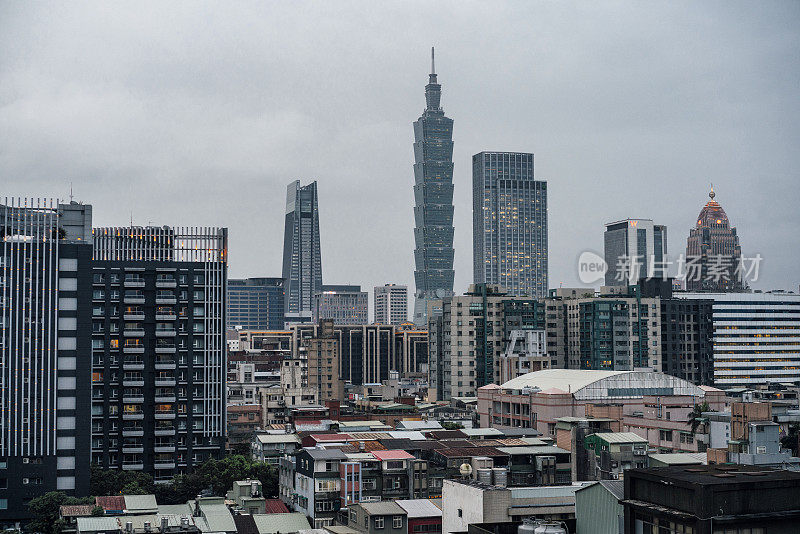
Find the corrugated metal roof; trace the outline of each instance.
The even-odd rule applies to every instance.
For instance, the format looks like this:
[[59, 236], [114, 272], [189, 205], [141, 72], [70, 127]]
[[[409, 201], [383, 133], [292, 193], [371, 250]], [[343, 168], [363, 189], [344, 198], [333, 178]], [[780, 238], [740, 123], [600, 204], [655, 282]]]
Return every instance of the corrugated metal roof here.
[[608, 443], [635, 443], [648, 442], [648, 440], [632, 432], [605, 432], [601, 433], [592, 434]]
[[346, 459], [346, 455], [341, 451], [337, 449], [325, 449], [311, 448], [307, 448], [303, 450], [305, 450], [312, 458], [316, 460], [339, 459]]
[[252, 516], [258, 530], [259, 534], [274, 534], [278, 532], [282, 534], [290, 534], [298, 532], [302, 530], [310, 529], [310, 525], [304, 514], [297, 512], [285, 514], [256, 514]]
[[613, 495], [619, 500], [624, 499], [624, 480], [604, 480], [599, 483], [608, 490]]
[[505, 434], [501, 430], [494, 428], [471, 428], [469, 429], [461, 429], [461, 433], [462, 432], [468, 436], [501, 436]]
[[707, 465], [707, 453], [654, 453], [648, 455], [650, 458], [662, 463], [669, 465]]
[[403, 450], [387, 450], [377, 451], [370, 451], [374, 456], [380, 460], [392, 460], [413, 459], [414, 456]]
[[369, 503], [361, 503], [360, 506], [370, 515], [393, 515], [397, 514], [402, 515], [405, 511], [397, 504], [393, 501], [379, 501], [381, 502]]
[[429, 421], [407, 420], [402, 420], [396, 423], [396, 428], [399, 430], [439, 430], [443, 429], [442, 425], [437, 421]]
[[96, 505], [64, 505], [60, 506], [59, 511], [60, 515], [63, 517], [91, 516], [92, 510]]
[[159, 509], [154, 495], [150, 494], [151, 495], [124, 495], [125, 510], [130, 513], [143, 512], [150, 512], [154, 513]]
[[584, 487], [592, 484], [595, 482], [584, 482], [566, 486], [544, 486], [520, 488], [511, 488], [511, 495], [512, 499], [552, 498], [553, 497], [574, 497], [575, 492]]
[[543, 446], [512, 447], [499, 447], [498, 450], [509, 455], [541, 455], [564, 454], [568, 454], [571, 452], [555, 446]]
[[403, 430], [399, 431], [392, 431], [388, 432], [389, 437], [396, 439], [408, 439], [414, 441], [423, 441], [426, 439], [422, 432], [418, 431], [410, 430]]
[[272, 443], [300, 443], [299, 437], [295, 434], [287, 434], [256, 434], [256, 438], [259, 442], [263, 444]]
[[451, 448], [437, 449], [435, 452], [449, 458], [472, 457], [486, 456], [487, 457], [499, 457], [508, 456], [508, 454], [495, 447], [461, 447], [457, 448]]
[[107, 511], [117, 511], [121, 512], [125, 510], [125, 501], [123, 496], [96, 496], [95, 499], [95, 503], [102, 508]]
[[284, 503], [279, 499], [265, 499], [265, 509], [266, 513], [289, 513], [290, 511]]
[[399, 506], [404, 510], [405, 510], [409, 519], [428, 517], [442, 517], [442, 510], [439, 508], [428, 499], [415, 499], [411, 500], [399, 500], [393, 501]]
[[77, 532], [115, 531], [119, 529], [120, 525], [115, 517], [77, 517]]

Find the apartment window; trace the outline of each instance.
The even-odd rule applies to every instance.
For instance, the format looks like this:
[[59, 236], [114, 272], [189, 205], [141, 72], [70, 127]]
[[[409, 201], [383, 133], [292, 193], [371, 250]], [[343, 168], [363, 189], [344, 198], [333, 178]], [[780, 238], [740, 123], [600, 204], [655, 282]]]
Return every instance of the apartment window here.
[[402, 516], [398, 515], [394, 515], [396, 516], [393, 516], [393, 527], [394, 529], [398, 529], [402, 528]]
[[374, 521], [375, 525], [375, 529], [383, 529], [384, 527], [384, 518], [382, 517], [376, 517]]

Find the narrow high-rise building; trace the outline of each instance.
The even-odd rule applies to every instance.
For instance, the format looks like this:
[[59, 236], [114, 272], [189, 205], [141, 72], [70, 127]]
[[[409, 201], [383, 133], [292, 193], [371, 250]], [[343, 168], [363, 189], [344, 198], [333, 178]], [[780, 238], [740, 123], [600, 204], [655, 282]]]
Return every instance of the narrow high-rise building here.
[[89, 455], [91, 379], [91, 339], [86, 333], [91, 320], [91, 206], [76, 203], [62, 204], [50, 199], [7, 199], [0, 207], [0, 357], [3, 361], [0, 376], [0, 525], [11, 526], [31, 518], [27, 502], [50, 491], [62, 491], [70, 495], [83, 496], [89, 493]]
[[406, 285], [386, 284], [383, 286], [378, 286], [374, 287], [374, 308], [375, 312], [374, 322], [378, 324], [400, 324], [407, 321], [408, 307], [408, 291]]
[[239, 328], [247, 330], [280, 330], [284, 328], [284, 313], [285, 299], [283, 278], [248, 278], [246, 279], [229, 279], [227, 290], [227, 328]]
[[608, 268], [605, 275], [605, 286], [620, 286], [635, 285], [641, 280], [652, 278], [666, 278], [665, 262], [667, 258], [667, 230], [665, 225], [655, 225], [651, 219], [627, 219], [607, 224], [604, 236], [604, 256]]
[[454, 274], [453, 265], [454, 258], [453, 239], [454, 234], [453, 219], [453, 162], [452, 119], [446, 117], [440, 105], [441, 86], [437, 81], [432, 48], [432, 62], [429, 83], [425, 86], [426, 107], [421, 116], [414, 124], [415, 183], [414, 187], [415, 205], [415, 296], [414, 323], [421, 327], [427, 327], [427, 311], [428, 301], [439, 299], [453, 295]]
[[321, 290], [322, 282], [322, 272], [317, 185], [315, 181], [303, 187], [298, 180], [288, 185], [287, 195], [282, 276], [285, 280], [285, 312], [288, 320], [301, 317], [310, 318], [313, 305], [314, 294]]
[[687, 242], [685, 272], [685, 286], [688, 291], [712, 291], [717, 292], [740, 291], [745, 287], [741, 271], [741, 249], [736, 228], [730, 225], [729, 219], [720, 204], [714, 200], [715, 194], [713, 186], [709, 194], [710, 199], [701, 210], [695, 227], [691, 229]]
[[547, 295], [548, 282], [547, 182], [534, 180], [534, 155], [530, 153], [492, 152], [481, 152], [473, 156], [473, 271], [475, 284], [499, 285], [511, 295], [543, 298]]

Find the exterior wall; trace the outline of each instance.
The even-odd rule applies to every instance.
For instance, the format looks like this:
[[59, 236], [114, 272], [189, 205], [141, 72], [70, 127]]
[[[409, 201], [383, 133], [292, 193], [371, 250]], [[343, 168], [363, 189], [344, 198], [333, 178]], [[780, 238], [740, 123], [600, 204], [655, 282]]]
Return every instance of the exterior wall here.
[[597, 483], [577, 491], [575, 495], [576, 501], [576, 534], [624, 534], [624, 508], [615, 496], [599, 483]]
[[331, 400], [344, 399], [344, 383], [339, 374], [340, 364], [340, 352], [337, 345], [338, 341], [333, 335], [333, 324], [331, 320], [324, 320], [317, 337], [306, 339], [304, 343], [308, 360], [308, 386], [316, 390], [319, 403]]
[[667, 244], [666, 227], [662, 225], [654, 225], [651, 219], [628, 219], [608, 224], [604, 235], [604, 255], [608, 269], [605, 275], [605, 286], [615, 286], [635, 284], [641, 279], [652, 278], [663, 278], [664, 274], [663, 262], [667, 254]]
[[548, 255], [547, 182], [534, 180], [534, 155], [530, 153], [483, 152], [473, 155], [473, 280], [475, 284], [493, 284], [504, 288], [510, 295], [519, 296], [545, 297], [548, 289]]
[[664, 298], [661, 302], [661, 326], [662, 372], [682, 378], [699, 385], [713, 385], [713, 301], [709, 299], [690, 299]]

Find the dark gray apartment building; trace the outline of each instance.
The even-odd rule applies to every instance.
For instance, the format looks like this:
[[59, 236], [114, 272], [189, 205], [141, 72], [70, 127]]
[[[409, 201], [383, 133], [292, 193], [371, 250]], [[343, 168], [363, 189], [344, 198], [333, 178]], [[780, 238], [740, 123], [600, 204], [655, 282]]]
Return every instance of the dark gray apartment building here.
[[498, 285], [511, 295], [545, 298], [548, 288], [548, 249], [547, 182], [534, 179], [534, 155], [530, 153], [498, 152], [481, 152], [473, 156], [473, 265], [474, 283]]
[[91, 318], [92, 373], [91, 380], [91, 463], [108, 468], [143, 471], [152, 474], [156, 481], [169, 479], [212, 457], [218, 457], [224, 449], [226, 392], [225, 293], [227, 270], [227, 228], [114, 227], [95, 229], [92, 267]]
[[85, 495], [89, 489], [89, 421], [86, 416], [90, 406], [90, 338], [83, 333], [90, 331], [91, 255], [91, 206], [75, 203], [61, 204], [51, 199], [6, 199], [0, 208], [0, 355], [3, 363], [0, 372], [0, 527], [12, 527], [29, 518], [28, 502], [46, 492], [58, 490], [73, 495]]

